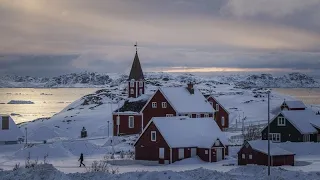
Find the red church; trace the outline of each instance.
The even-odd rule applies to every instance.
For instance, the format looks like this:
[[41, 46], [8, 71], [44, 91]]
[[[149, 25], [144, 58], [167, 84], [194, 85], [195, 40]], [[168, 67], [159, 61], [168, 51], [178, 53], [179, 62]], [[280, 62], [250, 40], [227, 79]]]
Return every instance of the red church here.
[[187, 87], [160, 87], [151, 97], [145, 94], [145, 85], [143, 73], [137, 52], [136, 52], [128, 80], [128, 98], [120, 108], [113, 112], [113, 134], [116, 136], [122, 135], [137, 134], [141, 133], [146, 126], [153, 117], [187, 116], [191, 118], [204, 118], [209, 117], [213, 119], [214, 110], [208, 101], [198, 89], [194, 88], [192, 83], [189, 83]]

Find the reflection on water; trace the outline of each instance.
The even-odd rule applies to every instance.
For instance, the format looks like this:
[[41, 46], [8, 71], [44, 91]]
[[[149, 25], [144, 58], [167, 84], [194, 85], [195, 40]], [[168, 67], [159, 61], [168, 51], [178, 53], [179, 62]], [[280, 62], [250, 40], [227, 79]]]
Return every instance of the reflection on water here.
[[320, 88], [276, 88], [274, 90], [282, 94], [290, 95], [298, 99], [302, 100], [305, 104], [316, 105], [320, 105]]
[[[0, 114], [7, 114], [12, 115], [13, 118], [17, 123], [26, 121], [30, 121], [38, 118], [45, 117], [50, 117], [54, 114], [60, 111], [74, 101], [87, 94], [94, 93], [97, 89], [93, 88], [62, 88], [44, 89], [22, 88], [0, 88]], [[14, 100], [31, 101], [35, 104], [7, 104], [10, 100]]]

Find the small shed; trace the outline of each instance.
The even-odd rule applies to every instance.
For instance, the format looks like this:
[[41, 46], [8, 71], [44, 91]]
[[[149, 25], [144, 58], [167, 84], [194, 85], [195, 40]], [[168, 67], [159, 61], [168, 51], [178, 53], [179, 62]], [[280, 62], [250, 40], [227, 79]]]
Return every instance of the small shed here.
[[18, 127], [10, 116], [6, 115], [1, 115], [0, 118], [0, 145], [13, 144], [17, 144], [19, 141], [23, 136], [23, 134], [19, 127]]
[[[239, 150], [238, 155], [238, 165], [243, 165], [252, 164], [263, 165], [267, 166], [268, 164], [268, 141], [266, 140], [256, 140], [252, 141], [249, 141], [245, 142], [241, 149]], [[271, 166], [294, 165], [294, 158], [295, 154], [291, 152], [279, 147], [277, 144], [270, 142], [270, 146]]]

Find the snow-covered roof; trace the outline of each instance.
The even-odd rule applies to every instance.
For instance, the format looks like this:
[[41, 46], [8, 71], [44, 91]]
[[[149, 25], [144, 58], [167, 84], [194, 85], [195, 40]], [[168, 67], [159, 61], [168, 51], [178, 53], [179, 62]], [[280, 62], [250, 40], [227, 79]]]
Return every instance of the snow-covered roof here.
[[136, 98], [128, 98], [119, 109], [117, 109], [112, 113], [115, 114], [139, 114], [140, 110], [141, 111], [148, 101], [148, 100], [150, 97], [150, 95], [146, 94], [144, 94]]
[[[266, 140], [256, 140], [252, 141], [248, 141], [248, 142], [252, 149], [253, 149], [262, 153], [267, 154], [268, 154], [268, 141]], [[270, 142], [270, 154], [271, 156], [288, 155], [293, 155], [295, 154], [291, 152], [279, 147], [277, 144]]]
[[290, 109], [294, 108], [292, 109], [299, 108], [306, 108], [305, 104], [301, 101], [297, 100], [295, 101], [284, 101], [284, 102]]
[[314, 123], [320, 126], [320, 116], [317, 116], [312, 110], [306, 109], [307, 110], [293, 111], [282, 111], [281, 114], [298, 130], [303, 134], [314, 133], [318, 132], [317, 131], [312, 125], [311, 123]]
[[143, 101], [148, 101], [148, 99], [152, 96], [148, 94], [143, 94], [138, 97], [136, 98], [130, 98], [126, 99], [130, 102]]
[[9, 129], [7, 130], [3, 130], [2, 127], [2, 120], [3, 116], [0, 116], [0, 141], [17, 141], [18, 139], [19, 138], [23, 136], [23, 134], [21, 130], [18, 127], [10, 116], [6, 116], [9, 117]]
[[184, 147], [190, 147], [211, 148], [217, 139], [219, 139], [223, 145], [228, 145], [228, 140], [224, 133], [222, 133], [220, 129], [216, 123], [213, 118], [192, 118], [181, 116], [175, 117], [156, 117], [152, 118], [152, 121], [155, 125], [168, 144], [171, 148]]
[[225, 99], [219, 98], [219, 96], [214, 97], [216, 96], [212, 95], [209, 95], [211, 96], [207, 97], [207, 99], [211, 97], [212, 98], [227, 112], [229, 115], [229, 111], [226, 109], [227, 105], [226, 106], [227, 103], [223, 100]]
[[160, 90], [169, 102], [178, 113], [212, 113], [214, 110], [210, 104], [200, 91], [198, 89], [194, 88], [194, 93], [192, 94], [188, 91], [186, 87], [161, 87]]

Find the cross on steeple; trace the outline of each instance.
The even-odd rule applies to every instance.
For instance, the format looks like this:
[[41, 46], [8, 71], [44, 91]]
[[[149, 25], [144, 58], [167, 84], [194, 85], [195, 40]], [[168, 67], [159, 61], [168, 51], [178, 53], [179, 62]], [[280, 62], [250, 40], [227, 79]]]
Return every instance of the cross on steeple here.
[[136, 53], [137, 51], [138, 46], [137, 41], [134, 46], [136, 47]]

